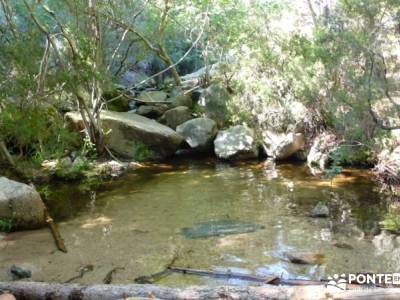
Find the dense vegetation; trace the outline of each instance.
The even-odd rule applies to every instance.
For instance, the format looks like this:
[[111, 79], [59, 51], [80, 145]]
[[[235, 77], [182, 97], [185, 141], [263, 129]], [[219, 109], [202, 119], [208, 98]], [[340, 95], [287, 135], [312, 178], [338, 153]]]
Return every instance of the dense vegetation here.
[[[63, 211], [55, 220], [68, 218], [84, 206], [90, 207], [91, 215], [78, 226], [86, 230], [102, 225], [104, 236], [96, 240], [107, 241], [107, 253], [124, 253], [115, 251], [109, 238], [114, 218], [116, 228], [125, 226], [124, 243], [135, 256], [135, 266], [126, 265], [126, 271], [145, 265], [133, 246], [147, 244], [145, 236], [155, 240], [154, 249], [163, 255], [172, 249], [173, 256], [166, 272], [180, 254], [179, 242], [159, 228], [180, 229], [188, 219], [219, 218], [217, 203], [222, 205], [225, 221], [200, 222], [198, 231], [185, 227], [180, 230], [185, 239], [225, 236], [232, 227], [236, 234], [272, 228], [268, 236], [283, 244], [285, 251], [298, 248], [286, 243], [287, 237], [312, 245], [313, 240], [357, 253], [363, 239], [378, 249], [390, 239], [390, 257], [399, 258], [392, 250], [400, 246], [400, 186], [400, 0], [54, 0], [0, 0], [0, 232], [36, 228], [49, 224], [59, 250], [66, 252], [64, 242], [50, 216], [55, 211]], [[137, 214], [133, 216], [126, 207], [109, 205], [104, 199], [96, 203], [96, 189], [108, 179], [117, 177], [130, 170], [138, 171], [128, 185], [147, 189], [132, 190], [117, 181], [124, 204]], [[217, 169], [211, 172], [195, 165], [189, 168], [161, 163], [153, 165], [147, 162], [163, 160], [175, 156], [189, 157], [191, 162], [199, 156], [215, 157], [215, 161], [199, 162]], [[284, 255], [284, 262], [313, 265], [312, 276], [318, 275], [322, 259], [317, 263]], [[276, 167], [275, 161], [300, 160], [305, 167], [293, 164], [297, 176], [282, 171], [287, 165]], [[311, 235], [309, 218], [329, 218], [329, 226], [315, 221], [319, 228]], [[218, 249], [230, 244], [248, 244], [255, 237], [219, 242]], [[267, 226], [232, 220], [241, 217], [269, 221]], [[105, 210], [126, 210], [128, 216], [98, 213], [97, 206]], [[270, 263], [267, 244], [263, 246], [261, 270]], [[248, 172], [241, 168], [248, 163], [230, 165], [219, 163], [250, 159]], [[113, 269], [107, 273], [104, 283], [111, 283], [113, 272], [124, 269], [113, 263]], [[169, 237], [167, 250], [155, 236], [156, 232]], [[151, 181], [164, 178], [163, 169], [168, 176], [179, 172], [176, 181]], [[85, 193], [83, 202], [70, 187], [71, 181], [78, 181], [77, 194]], [[68, 202], [60, 201], [56, 194], [63, 194], [65, 186]], [[157, 222], [165, 216], [183, 223]], [[376, 185], [363, 177], [366, 173], [382, 184]], [[152, 226], [139, 226], [142, 218], [153, 222]], [[93, 264], [78, 268], [82, 278], [85, 267], [93, 271]], [[358, 245], [343, 243], [337, 238], [341, 236]], [[361, 172], [344, 170], [348, 166], [361, 168]], [[253, 209], [274, 214], [253, 214]], [[143, 247], [139, 250], [147, 255], [150, 248]], [[76, 247], [80, 242], [76, 238], [70, 247]], [[280, 261], [271, 271], [280, 271]], [[43, 259], [46, 264], [56, 266], [51, 260]], [[284, 272], [273, 280], [286, 277]], [[145, 217], [140, 216], [142, 203]], [[290, 220], [290, 227], [281, 225]], [[350, 183], [345, 190], [339, 186]], [[363, 227], [355, 223], [363, 220]], [[313, 258], [325, 257], [317, 253]], [[274, 212], [283, 209], [284, 214]]]
[[[76, 149], [83, 156], [98, 157], [111, 155], [104, 143], [106, 133], [101, 128], [99, 116], [101, 110], [107, 109], [107, 100], [126, 71], [144, 63], [148, 75], [154, 74], [158, 88], [164, 88], [169, 84], [180, 85], [182, 75], [216, 63], [222, 66], [217, 80], [222, 81], [233, 96], [229, 105], [230, 123], [246, 123], [256, 128], [272, 127], [278, 129], [287, 126], [294, 117], [289, 108], [299, 101], [314, 112], [308, 121], [312, 132], [327, 127], [340, 137], [340, 145], [332, 156], [334, 164], [374, 164], [383, 147], [394, 147], [390, 132], [399, 127], [397, 111], [400, 21], [400, 3], [395, 0], [368, 0], [308, 1], [241, 0], [193, 1], [168, 0], [134, 1], [74, 0], [61, 1], [1, 0], [0, 29], [0, 140], [3, 157], [11, 164], [27, 160], [40, 163], [47, 159], [60, 158]], [[72, 107], [88, 117], [85, 121], [87, 138], [83, 140], [64, 126], [63, 113]], [[210, 84], [205, 77], [204, 85]]]

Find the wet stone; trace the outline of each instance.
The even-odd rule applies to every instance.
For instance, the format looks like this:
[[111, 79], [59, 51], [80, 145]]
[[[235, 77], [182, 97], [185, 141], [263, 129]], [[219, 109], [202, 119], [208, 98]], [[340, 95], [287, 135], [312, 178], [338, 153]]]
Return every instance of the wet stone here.
[[14, 280], [22, 279], [26, 278], [30, 278], [32, 275], [32, 274], [31, 270], [18, 266], [14, 265], [10, 268], [10, 272], [13, 277]]

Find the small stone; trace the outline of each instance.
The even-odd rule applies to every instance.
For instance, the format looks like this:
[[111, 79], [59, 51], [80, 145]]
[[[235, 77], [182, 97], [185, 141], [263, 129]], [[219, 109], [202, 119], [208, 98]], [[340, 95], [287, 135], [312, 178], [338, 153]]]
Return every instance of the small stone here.
[[313, 209], [311, 213], [311, 217], [316, 218], [325, 218], [329, 216], [329, 209], [326, 205], [321, 202], [319, 202]]
[[29, 278], [32, 276], [32, 272], [30, 270], [19, 266], [13, 265], [10, 269], [10, 273], [11, 273], [14, 279], [20, 279]]
[[344, 242], [334, 241], [333, 240], [332, 245], [335, 247], [342, 249], [352, 250], [353, 248], [352, 246]]

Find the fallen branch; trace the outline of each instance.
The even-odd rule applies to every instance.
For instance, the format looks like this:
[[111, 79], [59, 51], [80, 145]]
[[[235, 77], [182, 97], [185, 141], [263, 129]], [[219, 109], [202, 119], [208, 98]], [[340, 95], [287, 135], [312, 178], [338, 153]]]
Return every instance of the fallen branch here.
[[46, 222], [48, 225], [50, 229], [56, 245], [59, 250], [65, 253], [67, 253], [67, 251], [63, 238], [62, 238], [57, 226], [54, 221], [51, 217], [48, 211], [47, 207], [45, 207], [45, 216]]
[[219, 278], [230, 278], [243, 280], [247, 281], [251, 281], [269, 284], [272, 284], [280, 279], [275, 276], [267, 276], [263, 277], [240, 273], [231, 272], [211, 271], [201, 270], [188, 268], [176, 267], [167, 267], [171, 272], [203, 276]]
[[113, 279], [113, 274], [117, 272], [119, 270], [123, 270], [126, 268], [120, 267], [116, 267], [114, 268], [108, 272], [103, 280], [103, 283], [106, 284], [111, 284]]
[[79, 269], [79, 274], [75, 276], [74, 276], [63, 283], [70, 283], [77, 279], [81, 279], [87, 273], [93, 271], [94, 268], [93, 265], [85, 265]]
[[256, 287], [248, 286], [219, 286], [215, 287], [203, 286], [199, 286], [183, 288], [175, 288], [153, 285], [138, 285], [134, 284], [128, 285], [90, 285], [25, 282], [0, 282], [0, 291], [9, 291], [19, 299], [40, 300], [44, 299], [51, 300], [66, 300], [73, 299], [96, 300], [119, 300], [132, 298], [173, 300], [234, 299], [263, 300], [287, 300], [313, 299], [326, 300], [359, 300], [363, 299], [386, 300], [400, 299], [400, 289], [393, 288], [387, 289], [377, 289], [355, 290], [344, 291], [338, 290], [329, 290], [323, 286], [288, 287], [280, 286], [260, 286]]

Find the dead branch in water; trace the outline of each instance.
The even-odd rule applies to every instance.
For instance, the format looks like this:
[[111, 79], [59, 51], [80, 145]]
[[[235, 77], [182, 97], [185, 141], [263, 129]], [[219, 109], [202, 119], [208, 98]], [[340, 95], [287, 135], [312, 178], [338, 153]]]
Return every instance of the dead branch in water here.
[[65, 253], [67, 253], [67, 249], [65, 245], [64, 241], [59, 231], [57, 226], [54, 221], [51, 217], [48, 211], [47, 207], [45, 207], [45, 216], [46, 222], [48, 225], [50, 229], [56, 245], [59, 250]]
[[114, 268], [108, 272], [103, 280], [103, 283], [106, 284], [111, 284], [113, 279], [113, 274], [119, 270], [123, 270], [126, 268], [122, 267], [116, 267]]
[[211, 271], [187, 268], [177, 267], [168, 267], [168, 270], [172, 272], [179, 273], [188, 274], [192, 275], [203, 276], [219, 278], [227, 278], [238, 279], [247, 281], [251, 281], [269, 284], [273, 284], [276, 281], [280, 279], [275, 276], [267, 276], [263, 277], [240, 273], [231, 272]]

